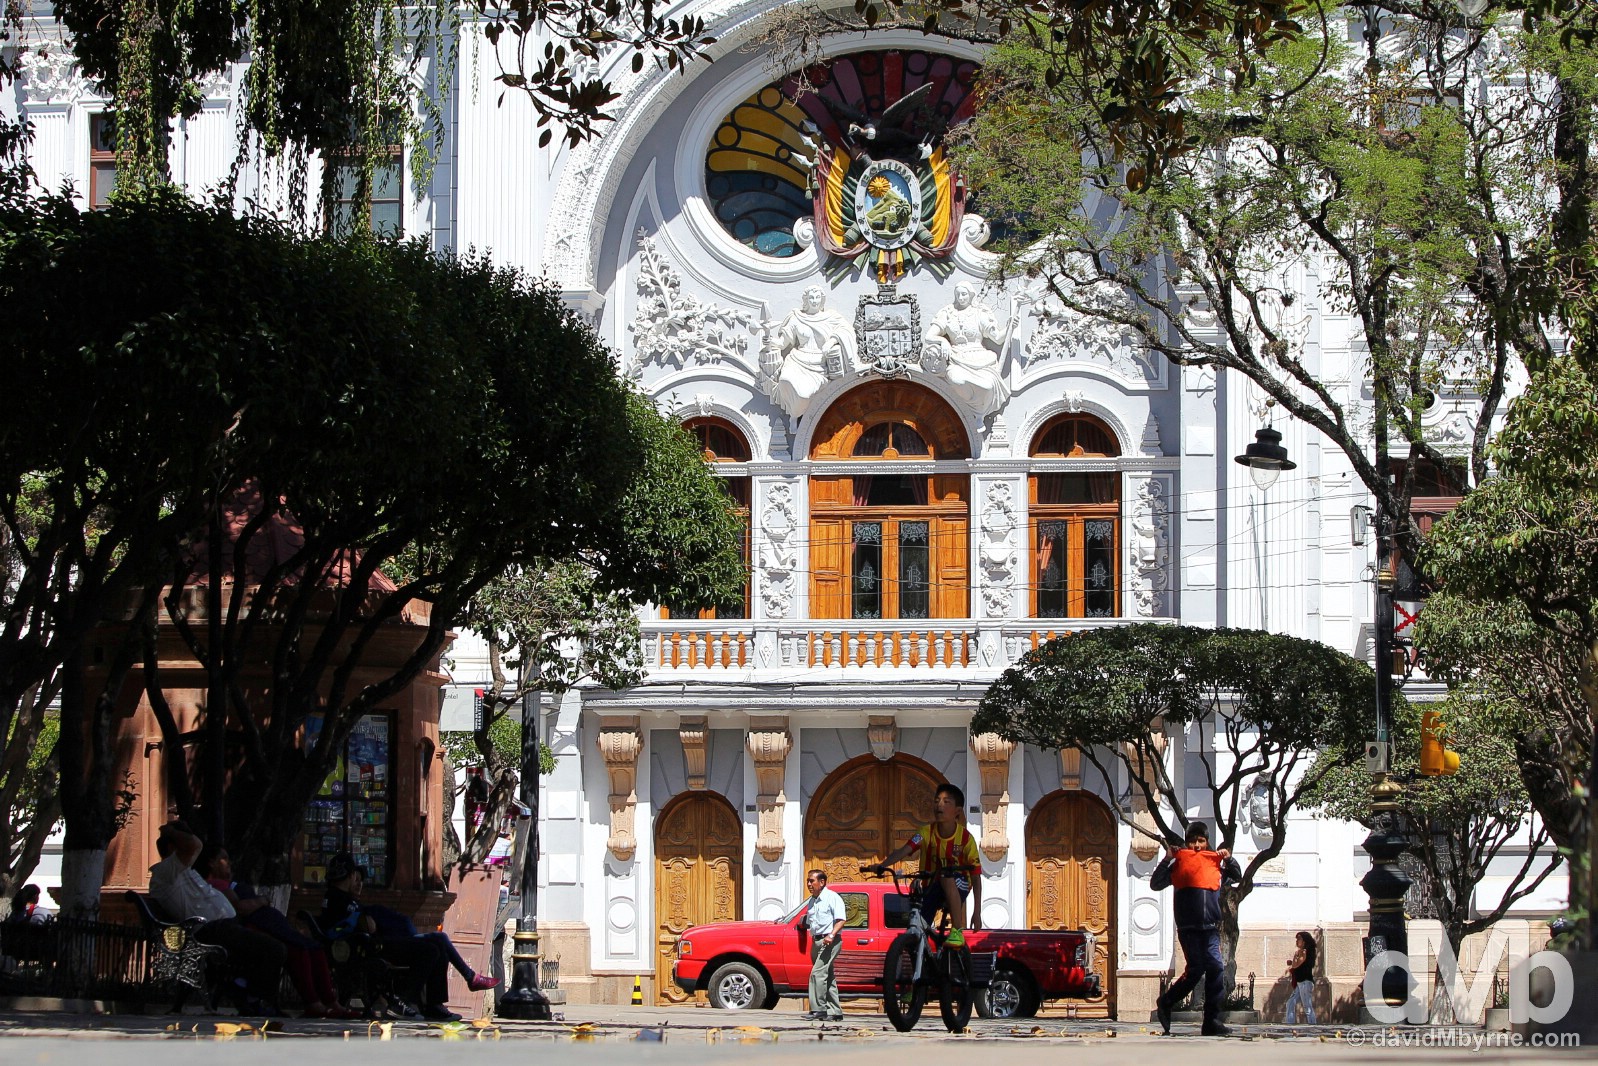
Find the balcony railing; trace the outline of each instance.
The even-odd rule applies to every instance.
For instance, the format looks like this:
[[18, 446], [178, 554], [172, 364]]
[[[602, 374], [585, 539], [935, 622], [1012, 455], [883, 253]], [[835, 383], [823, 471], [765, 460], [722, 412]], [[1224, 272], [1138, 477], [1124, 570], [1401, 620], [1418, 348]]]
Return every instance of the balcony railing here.
[[946, 670], [975, 667], [984, 661], [978, 650], [985, 638], [995, 641], [1004, 666], [1045, 642], [1078, 629], [1124, 624], [1119, 619], [1022, 620], [989, 625], [968, 619], [901, 620], [732, 621], [688, 621], [675, 619], [644, 624], [643, 647], [646, 666], [654, 670], [730, 671], [865, 668]]

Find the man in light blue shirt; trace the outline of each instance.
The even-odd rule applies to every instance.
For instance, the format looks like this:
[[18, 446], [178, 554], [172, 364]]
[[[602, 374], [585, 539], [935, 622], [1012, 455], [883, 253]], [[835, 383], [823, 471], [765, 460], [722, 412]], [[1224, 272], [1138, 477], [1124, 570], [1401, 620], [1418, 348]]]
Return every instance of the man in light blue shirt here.
[[841, 896], [827, 887], [827, 875], [819, 870], [812, 870], [807, 877], [807, 887], [810, 893], [810, 904], [806, 916], [806, 926], [811, 935], [812, 968], [809, 982], [810, 1017], [821, 1021], [842, 1021], [842, 1012], [835, 972], [835, 963], [841, 948], [841, 932], [846, 920], [845, 906]]

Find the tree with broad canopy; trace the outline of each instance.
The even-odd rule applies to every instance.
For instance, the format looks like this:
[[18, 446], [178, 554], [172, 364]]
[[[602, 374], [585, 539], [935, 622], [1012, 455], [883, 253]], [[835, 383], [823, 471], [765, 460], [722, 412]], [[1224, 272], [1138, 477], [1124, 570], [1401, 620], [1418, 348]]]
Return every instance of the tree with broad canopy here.
[[[1146, 811], [1154, 829], [1138, 825], [1129, 809], [1117, 807], [1123, 820], [1162, 845], [1182, 842], [1192, 793], [1208, 793], [1206, 817], [1213, 819], [1212, 846], [1237, 851], [1239, 841], [1251, 835], [1255, 851], [1238, 855], [1243, 881], [1222, 889], [1222, 947], [1229, 977], [1235, 970], [1239, 910], [1261, 868], [1283, 850], [1288, 817], [1326, 775], [1361, 758], [1375, 703], [1375, 676], [1368, 666], [1319, 642], [1256, 631], [1138, 623], [1080, 631], [1042, 644], [1005, 671], [982, 698], [969, 729], [1044, 748], [1076, 750], [1099, 772], [1110, 797], [1129, 789], [1140, 814]], [[1166, 756], [1170, 737], [1182, 737], [1187, 758], [1178, 763]]]
[[[7, 501], [37, 478], [61, 509], [47, 517], [64, 545], [48, 557], [36, 552], [18, 587], [39, 587], [42, 614], [83, 619], [76, 628], [21, 626], [0, 649], [1, 663], [42, 642], [63, 678], [61, 757], [69, 853], [101, 852], [115, 829], [110, 772], [113, 719], [126, 683], [142, 687], [161, 726], [169, 795], [213, 839], [226, 839], [244, 877], [280, 884], [305, 803], [320, 789], [355, 721], [407, 685], [440, 649], [474, 595], [519, 559], [581, 560], [595, 590], [638, 601], [714, 602], [742, 584], [736, 519], [688, 436], [620, 382], [610, 354], [551, 290], [478, 260], [362, 240], [303, 239], [283, 225], [161, 195], [88, 214], [55, 197], [21, 204], [0, 218], [0, 289], [15, 312], [1, 372], [31, 398], [3, 427]], [[163, 697], [162, 634], [174, 634], [206, 673], [199, 725], [184, 731]], [[404, 616], [419, 623], [397, 667], [371, 675], [372, 654]], [[88, 628], [104, 618], [97, 669], [82, 669]], [[99, 547], [110, 562], [97, 569], [76, 565]], [[300, 741], [311, 717], [323, 723], [314, 744]], [[252, 694], [245, 681], [264, 672], [273, 683]]]

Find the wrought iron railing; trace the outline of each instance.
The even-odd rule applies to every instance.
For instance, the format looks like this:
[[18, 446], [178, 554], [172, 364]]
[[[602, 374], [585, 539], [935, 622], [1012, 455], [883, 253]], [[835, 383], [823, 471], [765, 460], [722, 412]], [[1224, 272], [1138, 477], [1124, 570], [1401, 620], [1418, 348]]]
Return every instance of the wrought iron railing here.
[[559, 989], [560, 975], [560, 961], [558, 957], [553, 959], [543, 959], [541, 963], [540, 982], [539, 986], [541, 990], [550, 991]]
[[8, 994], [39, 995], [69, 998], [142, 998], [148, 987], [147, 935], [139, 927], [69, 918], [57, 918], [44, 924], [16, 923], [0, 924], [0, 989]]

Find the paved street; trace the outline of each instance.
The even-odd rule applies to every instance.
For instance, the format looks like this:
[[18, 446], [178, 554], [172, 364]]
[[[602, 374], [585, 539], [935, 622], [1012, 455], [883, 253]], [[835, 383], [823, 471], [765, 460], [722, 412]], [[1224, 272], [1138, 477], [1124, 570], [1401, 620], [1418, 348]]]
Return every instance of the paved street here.
[[[13, 1066], [77, 1066], [85, 1061], [85, 1040], [117, 1040], [117, 1066], [209, 1066], [227, 1042], [226, 1054], [241, 1066], [280, 1064], [290, 1055], [298, 1066], [345, 1063], [353, 1053], [348, 1043], [387, 1043], [353, 1052], [364, 1059], [379, 1055], [387, 1066], [403, 1066], [450, 1056], [495, 1066], [512, 1056], [525, 1063], [528, 1042], [549, 1047], [575, 1066], [613, 1066], [645, 1060], [647, 1066], [733, 1064], [756, 1056], [771, 1066], [828, 1059], [828, 1066], [882, 1066], [906, 1054], [956, 1056], [961, 1061], [1002, 1059], [1006, 1066], [1057, 1066], [1063, 1057], [1115, 1066], [1176, 1056], [1183, 1066], [1235, 1066], [1280, 1062], [1284, 1055], [1301, 1062], [1363, 1064], [1406, 1061], [1482, 1061], [1481, 1057], [1547, 1060], [1549, 1049], [1477, 1043], [1510, 1037], [1471, 1029], [1452, 1030], [1261, 1026], [1222, 1040], [1197, 1037], [1192, 1027], [1178, 1026], [1174, 1036], [1162, 1037], [1150, 1025], [1039, 1019], [1024, 1023], [974, 1020], [969, 1034], [947, 1034], [932, 1013], [912, 1034], [896, 1034], [881, 1016], [861, 1015], [839, 1025], [812, 1024], [793, 1012], [607, 1007], [567, 1007], [562, 1021], [446, 1027], [398, 1022], [387, 1030], [359, 1023], [296, 1020], [272, 1021], [264, 1037], [252, 1029], [229, 1034], [230, 1027], [255, 1020], [206, 1016], [98, 1015], [0, 1009], [0, 1061]], [[1558, 1052], [1578, 1061], [1598, 1057], [1586, 1048]]]

